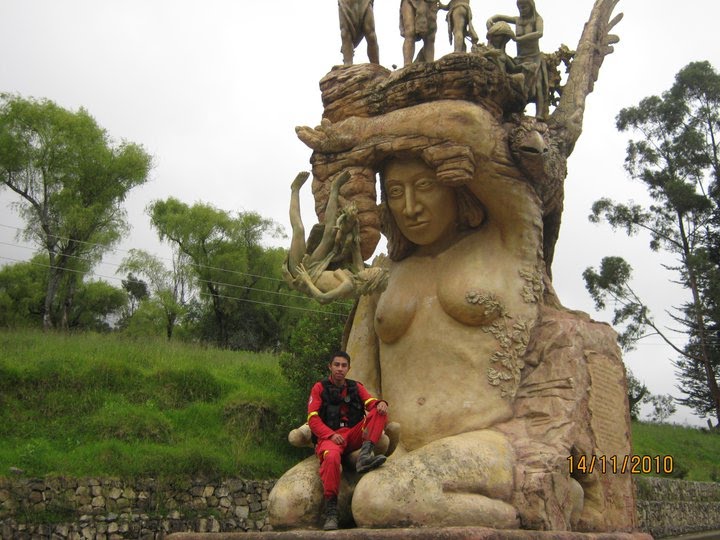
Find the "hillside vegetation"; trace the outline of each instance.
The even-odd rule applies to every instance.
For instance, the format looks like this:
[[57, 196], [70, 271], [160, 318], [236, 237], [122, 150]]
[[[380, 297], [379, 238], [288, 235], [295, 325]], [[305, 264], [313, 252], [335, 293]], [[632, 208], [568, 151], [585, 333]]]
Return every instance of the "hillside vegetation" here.
[[[277, 355], [242, 353], [151, 339], [132, 340], [113, 335], [91, 334], [68, 335], [33, 331], [0, 331], [0, 476], [7, 475], [11, 467], [22, 469], [27, 476], [143, 476], [176, 477], [185, 475], [228, 476], [258, 479], [275, 478], [311, 451], [290, 448], [286, 433], [303, 414], [291, 396], [294, 390], [281, 373]], [[720, 436], [687, 427], [641, 423], [633, 424], [634, 455], [673, 456], [674, 477], [703, 481], [720, 480]]]
[[77, 476], [98, 475], [174, 477], [181, 475], [236, 476], [258, 479], [277, 477], [305, 454], [288, 445], [285, 396], [288, 386], [273, 355], [244, 353], [198, 347], [161, 340], [130, 340], [110, 335], [91, 334], [69, 335], [30, 331], [0, 332], [0, 475], [6, 475], [12, 466], [23, 470], [26, 475], [39, 476], [53, 474]]

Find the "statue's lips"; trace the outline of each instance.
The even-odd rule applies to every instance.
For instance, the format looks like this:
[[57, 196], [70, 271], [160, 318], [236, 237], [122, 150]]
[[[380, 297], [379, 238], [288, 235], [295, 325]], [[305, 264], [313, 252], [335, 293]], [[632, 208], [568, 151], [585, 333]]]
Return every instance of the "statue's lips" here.
[[431, 222], [427, 221], [421, 221], [423, 222], [418, 222], [406, 223], [406, 226], [410, 229], [412, 229], [421, 228], [426, 226]]

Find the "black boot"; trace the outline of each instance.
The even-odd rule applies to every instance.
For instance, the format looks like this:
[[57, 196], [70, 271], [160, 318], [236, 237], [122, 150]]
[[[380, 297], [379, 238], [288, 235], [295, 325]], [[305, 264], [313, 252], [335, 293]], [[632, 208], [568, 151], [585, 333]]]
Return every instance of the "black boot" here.
[[362, 445], [358, 459], [356, 463], [356, 471], [359, 473], [363, 473], [374, 469], [382, 465], [386, 460], [386, 456], [382, 455], [375, 456], [373, 452], [374, 448], [374, 444], [370, 441], [365, 441]]
[[324, 531], [337, 530], [338, 528], [338, 521], [337, 498], [335, 497], [326, 499], [325, 512], [325, 522], [323, 528]]

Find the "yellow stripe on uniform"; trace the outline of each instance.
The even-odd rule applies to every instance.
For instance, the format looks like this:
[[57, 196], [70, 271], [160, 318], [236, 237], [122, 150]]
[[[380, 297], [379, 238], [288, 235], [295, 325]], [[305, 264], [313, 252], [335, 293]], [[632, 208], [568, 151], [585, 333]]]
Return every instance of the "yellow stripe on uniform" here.
[[372, 397], [370, 398], [364, 402], [365, 407], [366, 406], [371, 402], [373, 401], [377, 401], [377, 398]]
[[311, 417], [316, 415], [319, 416], [319, 413], [317, 411], [309, 413], [307, 417], [307, 418], [308, 423]]

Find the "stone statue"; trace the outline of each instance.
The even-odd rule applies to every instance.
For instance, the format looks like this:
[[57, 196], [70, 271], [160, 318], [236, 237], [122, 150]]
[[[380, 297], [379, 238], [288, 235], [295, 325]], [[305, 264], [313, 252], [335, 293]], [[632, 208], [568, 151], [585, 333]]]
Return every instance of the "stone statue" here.
[[[314, 228], [315, 234], [311, 233], [310, 242], [306, 243], [305, 234], [300, 212], [299, 190], [309, 177], [309, 173], [303, 172], [297, 175], [291, 186], [290, 222], [292, 229], [292, 242], [283, 269], [283, 275], [291, 286], [308, 294], [323, 304], [340, 299], [355, 298], [361, 295], [384, 290], [387, 282], [387, 271], [381, 267], [366, 268], [361, 254], [359, 229], [357, 219], [357, 207], [353, 202], [340, 211], [338, 199], [341, 187], [351, 178], [348, 173], [341, 174], [333, 181], [325, 213], [325, 221], [330, 225]], [[318, 236], [317, 231], [321, 236], [318, 242], [312, 238]]]
[[[374, 66], [357, 66], [328, 74], [321, 83], [325, 113], [321, 126], [296, 128], [299, 138], [313, 150], [313, 187], [318, 215], [330, 206], [340, 174], [350, 174], [342, 193], [358, 203], [361, 252], [366, 260], [376, 244], [374, 215], [388, 241], [387, 288], [359, 298], [344, 346], [353, 358], [353, 375], [389, 403], [396, 441], [384, 466], [361, 477], [344, 473], [339, 506], [347, 523], [373, 528], [409, 526], [477, 526], [568, 531], [631, 531], [635, 525], [634, 494], [629, 471], [579, 471], [568, 464], [582, 456], [623, 456], [631, 453], [624, 369], [613, 329], [562, 306], [552, 287], [551, 264], [562, 211], [566, 162], [581, 131], [585, 100], [616, 37], [609, 33], [622, 16], [610, 19], [618, 0], [596, 0], [556, 109], [544, 119], [522, 115], [528, 100], [523, 81], [505, 72], [492, 55], [450, 55], [438, 61], [393, 72]], [[274, 528], [317, 526], [321, 504], [314, 456], [285, 473], [269, 497], [269, 515]], [[382, 205], [374, 206], [376, 178], [378, 174]]]
[[379, 64], [379, 48], [376, 34], [373, 7], [374, 0], [338, 0], [339, 15], [342, 45], [341, 49], [344, 65], [348, 66], [353, 64], [354, 49], [358, 46], [361, 40], [365, 38], [367, 45], [367, 54], [370, 63]]
[[[437, 13], [439, 5], [437, 0], [401, 0], [400, 9], [400, 34], [404, 38], [403, 49], [404, 66], [416, 62], [430, 62], [434, 61], [435, 38], [437, 27]], [[423, 45], [417, 56], [413, 61], [416, 41], [422, 41]]]
[[488, 30], [497, 22], [502, 21], [514, 24], [516, 28], [515, 39], [517, 46], [517, 53], [516, 62], [527, 69], [527, 83], [530, 101], [536, 103], [536, 117], [545, 118], [549, 112], [548, 95], [548, 79], [547, 70], [544, 59], [539, 47], [539, 41], [544, 31], [544, 22], [536, 9], [534, 0], [517, 0], [519, 16], [499, 15], [494, 15], [488, 19], [487, 24]]
[[465, 38], [469, 38], [472, 44], [476, 45], [479, 40], [478, 36], [473, 27], [472, 22], [472, 11], [469, 4], [469, 0], [450, 0], [447, 5], [440, 3], [439, 8], [448, 11], [447, 19], [450, 43], [454, 45], [454, 52], [466, 52], [467, 48], [465, 42]]

